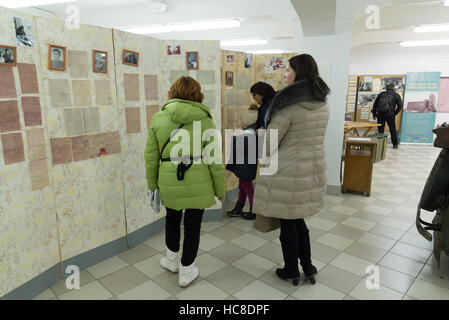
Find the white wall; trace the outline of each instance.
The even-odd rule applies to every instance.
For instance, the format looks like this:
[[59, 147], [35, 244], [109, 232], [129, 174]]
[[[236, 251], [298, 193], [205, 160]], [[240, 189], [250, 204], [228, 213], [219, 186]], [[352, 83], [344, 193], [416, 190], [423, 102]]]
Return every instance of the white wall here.
[[325, 140], [327, 164], [328, 185], [332, 187], [340, 187], [340, 168], [344, 129], [344, 119], [348, 81], [350, 55], [351, 33], [346, 33], [333, 36], [313, 37], [303, 38], [298, 40], [298, 45], [295, 52], [311, 54], [316, 60], [319, 65], [330, 65], [331, 69], [330, 72], [331, 80], [328, 84], [332, 91], [328, 100], [331, 110], [330, 118]]
[[442, 76], [449, 76], [449, 47], [409, 48], [403, 48], [396, 44], [376, 44], [372, 45], [367, 45], [353, 49], [351, 54], [350, 73], [354, 75], [373, 74], [405, 74], [408, 72], [425, 72], [438, 71], [442, 73]]

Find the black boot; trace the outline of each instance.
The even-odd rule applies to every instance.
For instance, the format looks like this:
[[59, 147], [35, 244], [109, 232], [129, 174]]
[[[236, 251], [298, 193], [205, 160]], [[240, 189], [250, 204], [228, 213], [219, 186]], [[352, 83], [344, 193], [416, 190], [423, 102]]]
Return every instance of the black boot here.
[[233, 217], [239, 217], [243, 214], [242, 210], [244, 206], [238, 202], [237, 202], [235, 206], [232, 210], [227, 212], [228, 216]]
[[310, 242], [309, 231], [306, 227], [304, 231], [302, 228], [298, 230], [299, 236], [298, 253], [298, 257], [300, 261], [301, 266], [306, 277], [312, 284], [316, 283], [314, 277], [318, 272], [315, 266], [313, 266], [311, 259], [311, 251]]
[[245, 220], [255, 220], [256, 218], [256, 214], [252, 213], [252, 209], [251, 207], [249, 212], [247, 212], [243, 213], [242, 216]]
[[298, 241], [288, 241], [280, 237], [283, 256], [284, 258], [284, 269], [279, 268], [276, 270], [276, 274], [280, 279], [285, 280], [292, 280], [294, 286], [299, 286], [300, 275], [298, 267]]

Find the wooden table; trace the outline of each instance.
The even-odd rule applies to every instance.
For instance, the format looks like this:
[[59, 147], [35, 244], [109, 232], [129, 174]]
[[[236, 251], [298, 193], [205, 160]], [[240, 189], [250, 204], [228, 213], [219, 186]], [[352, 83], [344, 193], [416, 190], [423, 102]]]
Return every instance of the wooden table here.
[[[368, 135], [371, 131], [373, 128], [377, 128], [381, 125], [377, 123], [367, 122], [360, 122], [346, 121], [344, 127], [344, 135], [348, 134], [354, 137], [364, 137]], [[358, 130], [360, 129], [366, 129], [366, 130], [363, 134], [361, 136]]]

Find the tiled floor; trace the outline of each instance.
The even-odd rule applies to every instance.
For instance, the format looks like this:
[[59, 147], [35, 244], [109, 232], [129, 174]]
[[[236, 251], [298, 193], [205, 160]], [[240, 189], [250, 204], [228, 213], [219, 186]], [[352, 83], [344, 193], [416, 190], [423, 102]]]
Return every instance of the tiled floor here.
[[[251, 222], [240, 219], [224, 217], [223, 222], [203, 223], [201, 242], [197, 263], [201, 276], [189, 288], [183, 289], [177, 285], [177, 276], [161, 268], [158, 262], [165, 249], [163, 232], [130, 250], [81, 272], [81, 290], [67, 291], [62, 281], [43, 292], [37, 299], [247, 299], [252, 300], [275, 299], [449, 299], [449, 258], [442, 254], [441, 270], [436, 268], [432, 255], [432, 244], [419, 235], [414, 224], [417, 205], [425, 182], [439, 151], [432, 147], [402, 146], [398, 151], [389, 147], [387, 159], [375, 165], [371, 197], [348, 194], [338, 196], [326, 196], [326, 207], [323, 212], [307, 220], [311, 235], [313, 260], [318, 269], [317, 284], [313, 286], [301, 279], [300, 286], [295, 287], [290, 283], [279, 280], [274, 274], [275, 268], [283, 264], [281, 249], [278, 238], [279, 230], [266, 234], [254, 230]], [[380, 269], [380, 289], [368, 290], [366, 283], [371, 280], [366, 268], [375, 265]], [[433, 215], [427, 213], [426, 218], [431, 219]], [[226, 203], [229, 208], [234, 203]]]

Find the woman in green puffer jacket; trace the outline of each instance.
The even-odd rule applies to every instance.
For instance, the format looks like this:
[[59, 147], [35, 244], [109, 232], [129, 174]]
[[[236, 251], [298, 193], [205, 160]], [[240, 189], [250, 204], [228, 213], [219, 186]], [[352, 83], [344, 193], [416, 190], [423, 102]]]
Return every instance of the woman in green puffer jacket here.
[[[225, 194], [225, 188], [224, 169], [221, 152], [221, 141], [218, 134], [209, 140], [203, 137], [204, 131], [216, 128], [209, 108], [202, 104], [204, 97], [199, 83], [191, 77], [182, 77], [174, 82], [169, 92], [169, 101], [152, 118], [145, 152], [146, 172], [148, 189], [152, 191], [159, 189], [162, 201], [167, 210], [166, 223], [166, 235], [167, 255], [160, 260], [162, 266], [172, 272], [179, 272], [179, 285], [184, 287], [196, 279], [199, 273], [194, 264], [199, 246], [201, 222], [205, 209], [215, 205], [215, 196], [223, 202]], [[185, 210], [184, 225], [185, 235], [181, 263], [178, 262], [178, 254], [180, 247], [180, 227], [183, 209]], [[180, 164], [180, 158], [187, 156], [176, 151], [181, 149], [190, 152], [185, 160]], [[171, 152], [173, 148], [178, 158], [172, 158]], [[215, 158], [215, 163], [210, 161], [211, 157]], [[197, 148], [193, 150], [196, 143]]]

